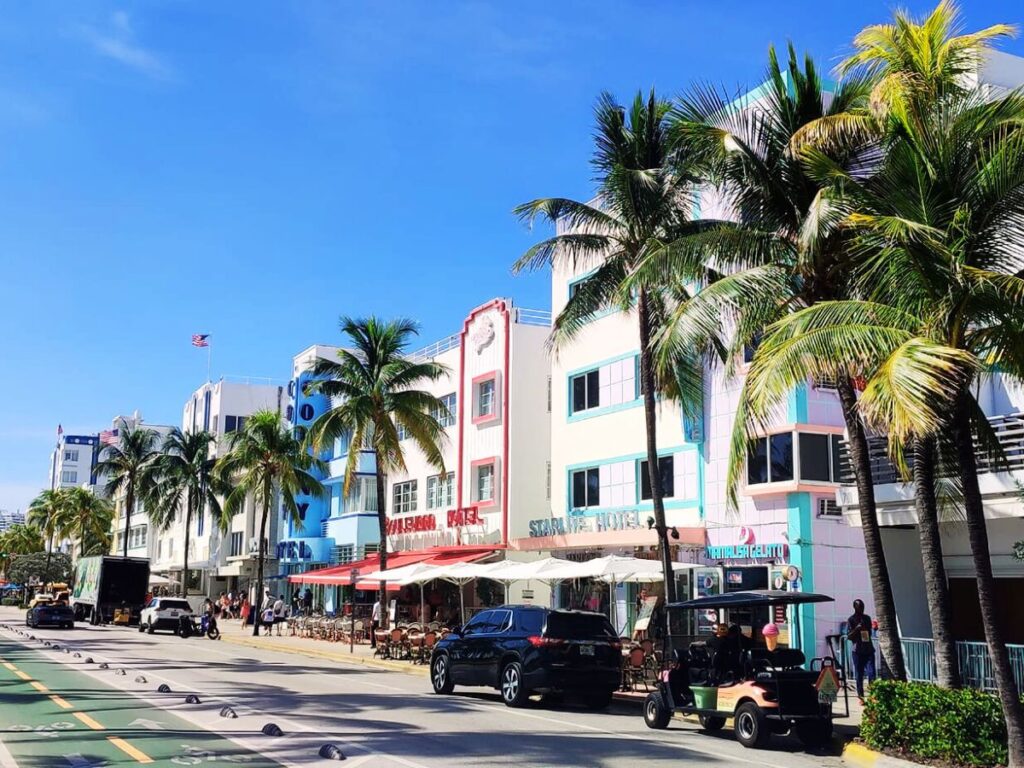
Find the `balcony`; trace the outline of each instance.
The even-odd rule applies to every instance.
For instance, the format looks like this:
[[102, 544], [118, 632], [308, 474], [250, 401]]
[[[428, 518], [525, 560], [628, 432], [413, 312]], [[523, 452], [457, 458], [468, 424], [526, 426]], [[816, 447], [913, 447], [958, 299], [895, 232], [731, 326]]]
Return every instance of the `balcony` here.
[[[979, 475], [1024, 471], [1024, 412], [992, 417], [988, 420], [1001, 451], [990, 450], [975, 437], [975, 445]], [[889, 456], [887, 440], [884, 436], [873, 436], [868, 438], [868, 449], [874, 485], [900, 484], [904, 482]], [[855, 479], [847, 441], [843, 440], [840, 451], [840, 478], [843, 485], [855, 485]], [[912, 456], [907, 456], [908, 469], [913, 467]]]

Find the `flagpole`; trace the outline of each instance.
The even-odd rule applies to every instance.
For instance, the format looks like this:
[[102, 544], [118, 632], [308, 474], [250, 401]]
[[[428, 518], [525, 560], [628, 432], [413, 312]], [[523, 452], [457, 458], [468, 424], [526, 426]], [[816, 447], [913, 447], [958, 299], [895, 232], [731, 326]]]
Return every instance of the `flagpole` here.
[[207, 383], [210, 383], [212, 381], [211, 376], [211, 368], [212, 348], [212, 344], [208, 343], [207, 345], [208, 355], [207, 378]]

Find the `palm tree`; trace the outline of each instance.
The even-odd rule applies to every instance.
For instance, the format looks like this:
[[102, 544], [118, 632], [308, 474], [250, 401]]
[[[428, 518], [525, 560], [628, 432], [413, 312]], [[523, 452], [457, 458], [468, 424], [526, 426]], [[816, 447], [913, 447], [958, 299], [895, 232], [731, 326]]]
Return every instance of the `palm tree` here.
[[183, 569], [183, 590], [187, 597], [189, 581], [188, 556], [192, 518], [197, 513], [205, 516], [207, 509], [214, 520], [221, 524], [222, 510], [219, 497], [228, 492], [214, 472], [215, 460], [210, 457], [210, 447], [215, 443], [216, 437], [208, 431], [183, 432], [175, 427], [165, 438], [155, 469], [157, 480], [152, 520], [162, 530], [166, 530], [173, 522], [181, 509], [185, 510]]
[[154, 464], [159, 454], [157, 447], [158, 436], [155, 431], [139, 426], [130, 427], [125, 420], [121, 420], [118, 431], [119, 439], [117, 444], [107, 445], [100, 453], [101, 458], [95, 469], [97, 476], [106, 476], [105, 493], [111, 499], [123, 492], [126, 519], [124, 529], [123, 556], [127, 558], [131, 518], [137, 501], [151, 501], [155, 487]]
[[9, 554], [32, 554], [43, 551], [45, 547], [44, 534], [37, 526], [28, 524], [15, 524], [9, 527], [4, 535], [6, 550]]
[[114, 511], [110, 502], [97, 496], [85, 488], [65, 488], [58, 529], [59, 536], [70, 538], [79, 542], [79, 557], [108, 550]]
[[233, 516], [244, 510], [246, 498], [251, 494], [261, 511], [259, 530], [257, 564], [257, 587], [253, 605], [256, 617], [253, 630], [254, 636], [259, 634], [268, 520], [276, 496], [287, 514], [295, 521], [299, 521], [299, 511], [294, 497], [300, 493], [323, 495], [324, 487], [310, 471], [324, 471], [326, 464], [311, 455], [286, 427], [277, 413], [267, 410], [256, 412], [246, 420], [244, 429], [231, 433], [228, 452], [217, 460], [215, 467], [218, 482], [232, 487], [224, 502], [220, 524], [226, 531]]
[[688, 296], [683, 282], [675, 283], [670, 291], [653, 282], [633, 283], [637, 270], [644, 261], [672, 253], [681, 239], [694, 230], [689, 214], [693, 201], [693, 178], [676, 169], [669, 146], [668, 127], [669, 103], [657, 98], [653, 89], [646, 99], [638, 92], [628, 110], [607, 93], [602, 94], [595, 109], [596, 133], [592, 164], [596, 171], [596, 196], [591, 204], [564, 198], [539, 198], [516, 207], [514, 213], [529, 224], [540, 217], [559, 227], [562, 231], [530, 248], [513, 266], [514, 272], [544, 268], [574, 269], [587, 264], [599, 265], [570, 298], [555, 320], [550, 344], [556, 349], [569, 344], [595, 313], [608, 308], [635, 313], [640, 345], [640, 378], [645, 417], [647, 465], [667, 601], [675, 600], [675, 580], [671, 562], [656, 439], [656, 402], [658, 394], [680, 401], [686, 413], [700, 408], [693, 355], [679, 356], [671, 373], [663, 376], [654, 365], [653, 338], [663, 323], [668, 301], [684, 301]]
[[[419, 448], [430, 464], [444, 472], [442, 449], [446, 435], [437, 415], [447, 414], [445, 405], [433, 394], [415, 387], [439, 379], [448, 372], [445, 366], [431, 361], [415, 362], [406, 358], [405, 353], [418, 328], [412, 321], [404, 319], [385, 321], [372, 316], [365, 319], [341, 317], [340, 326], [349, 346], [338, 351], [339, 361], [319, 359], [312, 370], [318, 380], [312, 387], [340, 403], [318, 418], [311, 428], [307, 440], [317, 454], [338, 439], [346, 439], [348, 444], [343, 491], [347, 498], [358, 469], [359, 455], [364, 446], [373, 451], [375, 460], [379, 538], [379, 570], [387, 570], [387, 542], [386, 491], [388, 473], [406, 472], [404, 449], [397, 428], [402, 428]], [[386, 605], [386, 583], [380, 582], [380, 603]]]
[[27, 522], [42, 531], [46, 538], [48, 555], [46, 566], [48, 571], [52, 555], [54, 535], [59, 531], [63, 504], [66, 496], [64, 489], [51, 489], [42, 491], [30, 504], [28, 511]]

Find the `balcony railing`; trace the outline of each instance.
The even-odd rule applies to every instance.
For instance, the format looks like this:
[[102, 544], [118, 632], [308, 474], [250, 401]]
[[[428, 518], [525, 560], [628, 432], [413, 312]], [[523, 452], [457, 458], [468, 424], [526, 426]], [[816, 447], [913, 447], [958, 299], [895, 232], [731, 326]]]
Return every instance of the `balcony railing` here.
[[550, 311], [524, 308], [514, 308], [513, 321], [520, 324], [541, 326], [548, 327], [552, 325], [552, 315]]
[[[1024, 413], [1015, 413], [988, 418], [989, 423], [1001, 451], [991, 450], [975, 436], [975, 445], [979, 474], [1024, 470]], [[889, 456], [887, 440], [884, 435], [868, 437], [868, 453], [874, 483], [878, 485], [900, 483], [904, 480]], [[850, 485], [856, 483], [847, 442], [843, 441], [840, 453], [840, 475], [842, 483]], [[912, 456], [907, 456], [908, 469], [913, 467]]]
[[409, 359], [414, 362], [423, 362], [427, 360], [433, 359], [443, 353], [456, 348], [460, 347], [460, 334], [453, 334], [449, 336], [410, 354]]

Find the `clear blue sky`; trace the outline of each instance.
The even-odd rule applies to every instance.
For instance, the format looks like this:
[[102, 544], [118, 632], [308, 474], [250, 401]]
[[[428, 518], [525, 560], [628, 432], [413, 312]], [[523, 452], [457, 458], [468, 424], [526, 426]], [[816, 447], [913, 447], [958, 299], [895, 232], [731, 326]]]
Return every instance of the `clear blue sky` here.
[[[213, 372], [288, 378], [291, 356], [312, 342], [336, 343], [338, 314], [408, 315], [422, 322], [424, 343], [453, 332], [468, 309], [496, 295], [512, 295], [521, 306], [548, 307], [546, 276], [512, 278], [508, 266], [535, 238], [509, 215], [514, 204], [541, 195], [588, 196], [591, 108], [601, 88], [627, 99], [639, 87], [673, 93], [698, 80], [757, 85], [769, 43], [792, 40], [831, 67], [861, 26], [888, 18], [892, 4], [875, 0], [757, 3], [580, 1], [542, 2], [301, 2], [162, 0], [134, 4], [35, 0], [5, 6], [0, 21], [0, 328], [0, 508], [23, 508], [44, 483], [58, 422], [69, 432], [97, 432], [116, 414], [139, 409], [150, 423], [178, 423], [186, 396], [205, 379], [205, 353], [189, 346], [192, 332], [213, 333]], [[1018, 1], [976, 0], [964, 4], [970, 29], [999, 21], [1024, 22]], [[1024, 55], [1020, 40], [1004, 48]], [[914, 0], [915, 12], [931, 6]]]

